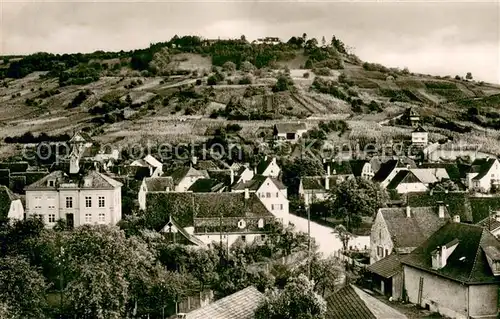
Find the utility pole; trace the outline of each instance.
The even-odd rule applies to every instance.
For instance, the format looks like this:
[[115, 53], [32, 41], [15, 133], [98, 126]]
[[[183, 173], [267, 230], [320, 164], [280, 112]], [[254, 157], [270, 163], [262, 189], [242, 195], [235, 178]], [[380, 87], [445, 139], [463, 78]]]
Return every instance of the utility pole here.
[[314, 200], [314, 188], [312, 191], [311, 202], [307, 210], [308, 214], [308, 279], [311, 279], [311, 241], [310, 222], [310, 215], [311, 205], [313, 204]]
[[491, 210], [491, 206], [489, 206], [488, 211], [488, 230], [491, 231], [491, 212], [492, 214]]
[[64, 253], [64, 249], [61, 245], [60, 250], [60, 258], [59, 262], [60, 276], [60, 315], [62, 319], [64, 306], [63, 291], [63, 271]]

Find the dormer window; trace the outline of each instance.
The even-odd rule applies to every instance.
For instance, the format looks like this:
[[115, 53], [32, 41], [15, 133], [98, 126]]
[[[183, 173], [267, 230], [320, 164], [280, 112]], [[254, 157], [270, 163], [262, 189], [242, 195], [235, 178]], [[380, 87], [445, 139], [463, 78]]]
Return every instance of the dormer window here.
[[53, 180], [49, 180], [48, 183], [49, 188], [50, 187], [54, 187], [55, 185], [55, 181]]

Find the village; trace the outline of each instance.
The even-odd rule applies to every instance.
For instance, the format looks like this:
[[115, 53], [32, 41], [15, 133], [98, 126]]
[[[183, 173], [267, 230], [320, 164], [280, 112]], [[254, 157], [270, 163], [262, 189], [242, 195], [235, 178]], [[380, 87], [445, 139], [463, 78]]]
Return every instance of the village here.
[[[256, 246], [265, 247], [271, 238], [302, 235], [305, 239], [292, 250], [287, 248], [278, 258], [270, 254], [270, 259], [292, 269], [305, 266], [310, 278], [313, 260], [328, 259], [338, 272], [323, 294], [326, 304], [326, 318], [426, 318], [434, 314], [447, 318], [497, 318], [500, 277], [500, 243], [497, 238], [500, 233], [500, 164], [497, 156], [462, 145], [454, 145], [452, 141], [432, 143], [414, 108], [409, 108], [397, 119], [412, 129], [411, 142], [400, 152], [380, 153], [385, 147], [353, 151], [340, 150], [332, 156], [320, 158], [302, 151], [301, 142], [314, 128], [302, 121], [275, 123], [269, 144], [287, 145], [294, 157], [263, 151], [250, 162], [231, 159], [213, 151], [165, 159], [158, 153], [136, 158], [122, 150], [100, 147], [87, 132], [75, 132], [68, 141], [33, 144], [29, 158], [0, 162], [2, 218], [16, 224], [38, 219], [46, 229], [72, 230], [88, 226], [117, 227], [130, 234], [147, 230], [160, 235], [164, 244], [200, 249], [245, 249]], [[172, 318], [253, 318], [265, 295], [254, 284], [216, 300], [209, 288], [195, 289], [175, 302]], [[65, 149], [70, 151], [48, 159], [39, 153], [42, 144], [52, 150]], [[270, 265], [251, 266], [269, 271]]]

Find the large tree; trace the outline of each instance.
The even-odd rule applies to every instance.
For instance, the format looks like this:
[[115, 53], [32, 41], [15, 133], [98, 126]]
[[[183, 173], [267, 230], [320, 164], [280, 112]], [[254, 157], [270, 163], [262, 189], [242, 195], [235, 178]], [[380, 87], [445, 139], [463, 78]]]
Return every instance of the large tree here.
[[339, 284], [342, 277], [343, 269], [340, 263], [332, 257], [325, 259], [319, 254], [315, 254], [310, 261], [310, 267], [307, 263], [298, 268], [298, 274], [305, 274], [309, 273], [309, 266], [310, 268], [310, 278], [314, 284], [314, 290], [322, 296], [325, 297], [328, 293], [332, 293]]
[[386, 191], [380, 187], [380, 185], [364, 178], [358, 178], [354, 179], [349, 179], [339, 184], [332, 188], [330, 199], [332, 214], [333, 215], [344, 220], [349, 231], [360, 226], [362, 216], [375, 216], [378, 209], [385, 206], [388, 200], [388, 195]]
[[306, 275], [300, 275], [297, 277], [291, 278], [285, 286], [283, 290], [272, 289], [267, 291], [265, 298], [257, 310], [255, 316], [256, 319], [280, 319], [284, 318], [291, 319], [318, 318], [316, 319], [324, 318], [326, 311], [326, 302], [319, 294], [314, 291], [314, 282], [307, 279]]

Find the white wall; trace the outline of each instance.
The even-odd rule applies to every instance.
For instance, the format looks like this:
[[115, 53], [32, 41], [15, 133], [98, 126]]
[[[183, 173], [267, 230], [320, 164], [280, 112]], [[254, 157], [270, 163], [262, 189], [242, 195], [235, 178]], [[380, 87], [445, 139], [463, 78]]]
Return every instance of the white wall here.
[[256, 193], [259, 198], [264, 205], [276, 218], [281, 219], [284, 224], [287, 225], [289, 220], [289, 203], [286, 197], [280, 189], [270, 179], [266, 179]]
[[404, 194], [412, 192], [423, 192], [427, 191], [427, 187], [422, 183], [400, 183], [397, 187], [396, 189], [399, 194]]

